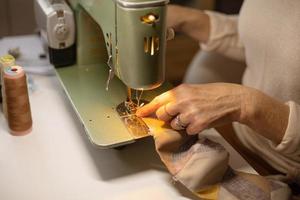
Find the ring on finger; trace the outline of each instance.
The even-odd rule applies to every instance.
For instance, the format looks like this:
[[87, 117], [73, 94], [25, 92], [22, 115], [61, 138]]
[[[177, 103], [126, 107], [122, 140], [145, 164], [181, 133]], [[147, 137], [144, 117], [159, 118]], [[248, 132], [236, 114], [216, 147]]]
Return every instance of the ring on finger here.
[[180, 116], [181, 115], [177, 115], [175, 119], [174, 118], [175, 121], [174, 122], [177, 127], [181, 130], [186, 129], [187, 128], [187, 124], [185, 124], [181, 121]]

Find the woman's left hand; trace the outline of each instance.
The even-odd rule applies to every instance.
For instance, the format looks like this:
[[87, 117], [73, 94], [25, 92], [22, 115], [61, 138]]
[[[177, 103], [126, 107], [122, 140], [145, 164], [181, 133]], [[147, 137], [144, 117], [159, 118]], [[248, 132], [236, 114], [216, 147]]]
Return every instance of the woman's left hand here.
[[157, 97], [151, 102], [138, 110], [136, 114], [141, 117], [147, 116], [155, 112], [158, 118], [166, 122], [170, 121], [171, 127], [177, 130], [186, 129], [188, 134], [196, 134], [207, 128], [215, 127], [236, 121], [246, 125], [258, 133], [267, 138], [275, 143], [280, 143], [285, 133], [288, 124], [289, 114], [289, 106], [269, 96], [258, 90], [241, 85], [224, 83], [214, 83], [212, 84], [195, 85], [187, 84], [181, 85]]
[[188, 134], [196, 134], [207, 128], [215, 127], [234, 121], [240, 121], [243, 115], [242, 111], [243, 104], [248, 94], [248, 88], [237, 84], [217, 83], [212, 84], [197, 85], [187, 84], [183, 84], [173, 89], [158, 96], [151, 102], [138, 110], [137, 115], [141, 117], [147, 116], [155, 112], [159, 119], [170, 123], [173, 129], [180, 130], [185, 128]]

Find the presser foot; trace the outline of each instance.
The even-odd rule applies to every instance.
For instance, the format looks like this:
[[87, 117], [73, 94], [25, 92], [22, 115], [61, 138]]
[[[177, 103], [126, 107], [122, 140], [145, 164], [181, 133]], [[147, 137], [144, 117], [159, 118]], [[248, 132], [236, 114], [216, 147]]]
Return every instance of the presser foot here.
[[149, 129], [148, 127], [143, 120], [139, 117], [137, 117], [135, 113], [139, 106], [140, 106], [149, 102], [144, 100], [140, 100], [139, 102], [136, 100], [132, 100], [130, 101], [125, 101], [118, 105], [116, 109], [116, 110], [120, 117], [122, 121], [130, 133], [131, 134], [132, 134], [134, 138], [141, 138], [146, 136], [149, 135]]

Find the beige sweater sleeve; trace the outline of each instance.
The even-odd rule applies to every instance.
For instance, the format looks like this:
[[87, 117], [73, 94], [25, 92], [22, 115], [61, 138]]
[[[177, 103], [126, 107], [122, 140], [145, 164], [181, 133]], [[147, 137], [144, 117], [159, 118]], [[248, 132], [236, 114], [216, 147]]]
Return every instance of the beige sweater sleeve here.
[[280, 144], [276, 146], [274, 146], [276, 150], [289, 157], [291, 157], [295, 160], [299, 162], [300, 162], [300, 111], [300, 105], [299, 105], [294, 102], [290, 101], [286, 103], [289, 105], [290, 111], [289, 117], [288, 124], [285, 134]]
[[204, 11], [209, 15], [210, 19], [210, 35], [208, 41], [205, 43], [200, 44], [202, 50], [207, 51], [213, 51], [238, 61], [245, 61], [245, 54], [244, 47], [240, 39], [238, 32], [238, 15], [228, 15], [215, 12], [211, 11]]

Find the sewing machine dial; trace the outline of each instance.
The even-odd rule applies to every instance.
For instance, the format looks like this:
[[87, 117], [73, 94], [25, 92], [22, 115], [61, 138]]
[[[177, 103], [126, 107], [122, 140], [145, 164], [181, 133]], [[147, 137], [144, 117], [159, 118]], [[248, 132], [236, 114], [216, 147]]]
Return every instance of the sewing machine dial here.
[[68, 36], [69, 30], [67, 26], [65, 25], [67, 24], [57, 24], [54, 28], [54, 33], [56, 38], [61, 41], [65, 40]]

